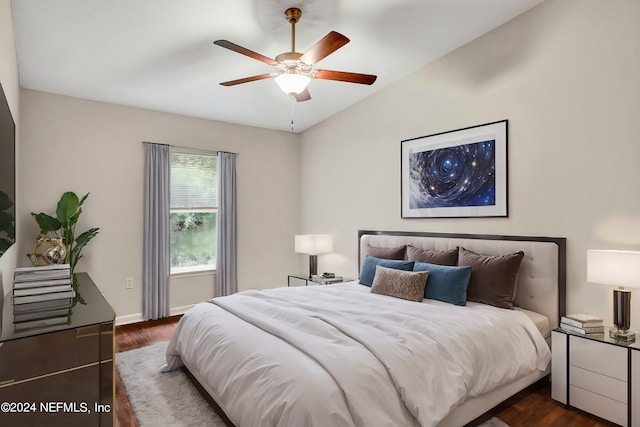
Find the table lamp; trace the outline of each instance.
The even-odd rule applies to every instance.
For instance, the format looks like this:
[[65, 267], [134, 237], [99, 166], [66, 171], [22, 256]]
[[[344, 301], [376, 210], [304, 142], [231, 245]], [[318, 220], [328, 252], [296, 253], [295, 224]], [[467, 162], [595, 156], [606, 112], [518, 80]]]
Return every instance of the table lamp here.
[[295, 252], [300, 253], [309, 254], [309, 268], [310, 272], [309, 277], [311, 279], [313, 275], [317, 275], [317, 255], [331, 252], [333, 249], [332, 235], [295, 235]]
[[635, 341], [635, 332], [629, 330], [631, 317], [631, 290], [624, 287], [635, 288], [640, 287], [640, 251], [609, 250], [587, 250], [587, 282], [619, 286], [619, 288], [613, 291], [614, 324], [617, 329], [610, 329], [610, 337], [622, 341]]

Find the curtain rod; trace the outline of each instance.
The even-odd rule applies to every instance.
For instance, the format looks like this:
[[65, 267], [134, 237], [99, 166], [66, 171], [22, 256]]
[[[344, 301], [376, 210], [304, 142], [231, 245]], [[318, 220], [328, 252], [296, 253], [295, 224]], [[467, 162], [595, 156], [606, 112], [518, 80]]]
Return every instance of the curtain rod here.
[[217, 151], [199, 149], [195, 148], [180, 146], [168, 144], [157, 143], [146, 141], [141, 142], [144, 144], [148, 144], [165, 145], [174, 148], [192, 151], [195, 152], [200, 152], [204, 154], [212, 154], [223, 153], [239, 155], [239, 153], [231, 152], [223, 150], [215, 150]]

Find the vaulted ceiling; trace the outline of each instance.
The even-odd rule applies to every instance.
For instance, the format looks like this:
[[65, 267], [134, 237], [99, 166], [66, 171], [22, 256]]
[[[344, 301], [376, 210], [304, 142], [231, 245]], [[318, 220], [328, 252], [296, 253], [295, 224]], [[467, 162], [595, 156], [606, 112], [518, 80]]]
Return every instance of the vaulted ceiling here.
[[[296, 132], [305, 130], [535, 6], [544, 0], [163, 0], [12, 0], [12, 9], [21, 87], [87, 99], [271, 129], [289, 130], [293, 112]], [[296, 50], [302, 53], [332, 30], [348, 36], [350, 42], [320, 62], [320, 68], [378, 75], [377, 81], [372, 86], [314, 79], [309, 85], [312, 100], [292, 104], [290, 97], [282, 92], [271, 78], [230, 87], [220, 86], [220, 82], [274, 71], [271, 66], [212, 44], [214, 40], [225, 39], [271, 58], [290, 50], [291, 28], [283, 13], [290, 7], [299, 7], [303, 14], [296, 28]]]

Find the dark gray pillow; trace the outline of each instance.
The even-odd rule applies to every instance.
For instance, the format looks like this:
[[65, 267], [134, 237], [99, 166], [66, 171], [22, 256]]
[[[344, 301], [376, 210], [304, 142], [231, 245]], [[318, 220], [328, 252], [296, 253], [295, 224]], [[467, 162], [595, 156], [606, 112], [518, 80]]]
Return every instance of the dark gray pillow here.
[[467, 300], [491, 305], [502, 308], [513, 309], [516, 289], [518, 271], [525, 252], [521, 251], [510, 255], [492, 256], [480, 255], [461, 247], [459, 251], [458, 266], [471, 266], [472, 270], [467, 292]]
[[443, 250], [445, 251], [417, 248], [411, 245], [407, 245], [407, 259], [427, 263], [448, 266], [457, 266], [458, 258], [458, 247], [450, 250]]
[[383, 259], [400, 260], [405, 260], [406, 246], [403, 246], [392, 248], [375, 247], [370, 245], [367, 245], [366, 255], [374, 257]]
[[370, 292], [418, 302], [423, 302], [425, 287], [429, 273], [427, 271], [415, 272], [406, 271], [388, 268], [377, 265], [375, 275]]

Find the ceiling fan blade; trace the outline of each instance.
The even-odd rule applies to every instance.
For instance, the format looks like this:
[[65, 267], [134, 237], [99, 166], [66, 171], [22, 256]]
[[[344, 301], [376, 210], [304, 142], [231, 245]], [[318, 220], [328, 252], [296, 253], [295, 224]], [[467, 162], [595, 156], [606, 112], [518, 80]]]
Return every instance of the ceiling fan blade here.
[[297, 102], [302, 102], [307, 101], [311, 99], [311, 96], [309, 91], [308, 88], [305, 88], [302, 92], [294, 96]]
[[373, 75], [345, 72], [329, 70], [314, 70], [312, 74], [314, 78], [318, 79], [331, 80], [370, 85], [376, 82], [377, 76]]
[[270, 65], [274, 66], [278, 64], [275, 60], [255, 52], [231, 42], [227, 40], [217, 40], [212, 43], [217, 45], [228, 49], [233, 51], [244, 55]]
[[270, 78], [277, 76], [277, 74], [275, 73], [270, 73], [268, 74], [263, 74], [239, 79], [220, 83], [220, 85], [227, 86], [233, 86], [239, 84], [255, 81]]
[[334, 31], [332, 31], [313, 46], [299, 58], [300, 61], [308, 65], [313, 65], [320, 61], [338, 49], [347, 44], [350, 40], [346, 36]]

